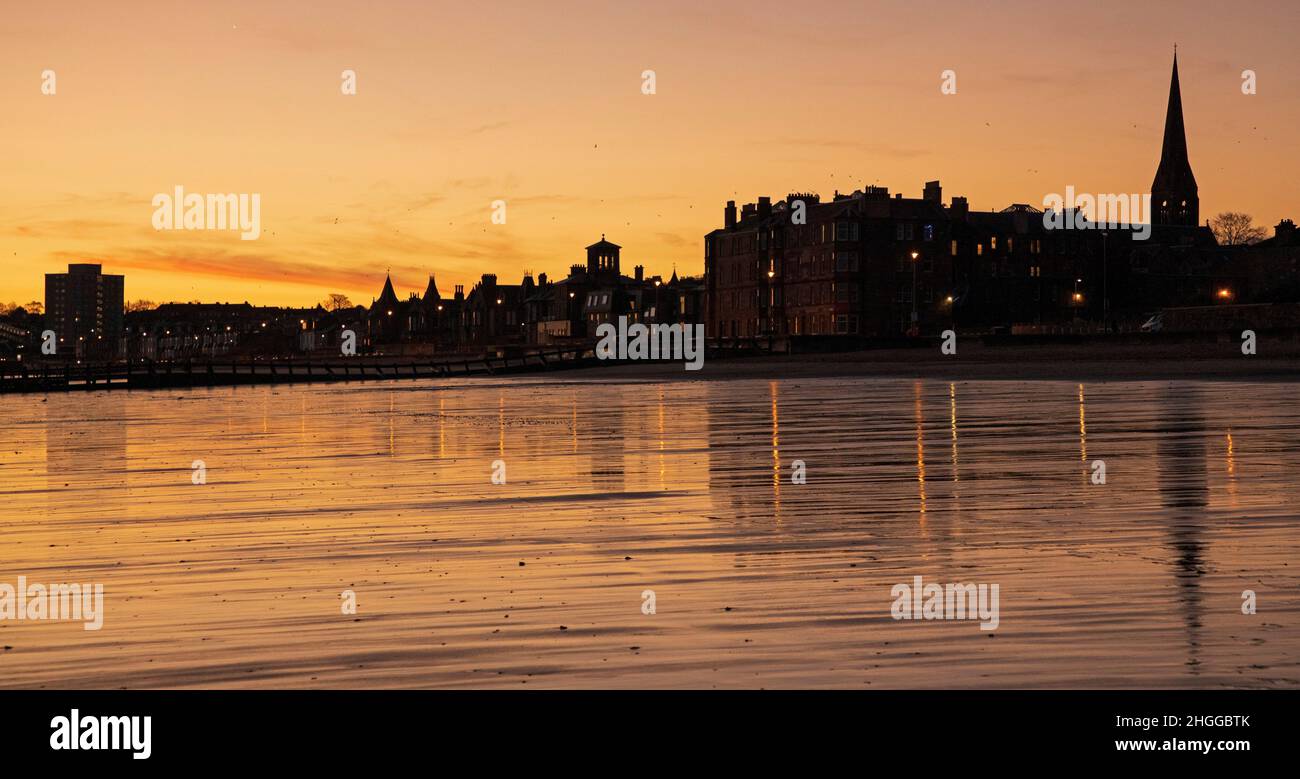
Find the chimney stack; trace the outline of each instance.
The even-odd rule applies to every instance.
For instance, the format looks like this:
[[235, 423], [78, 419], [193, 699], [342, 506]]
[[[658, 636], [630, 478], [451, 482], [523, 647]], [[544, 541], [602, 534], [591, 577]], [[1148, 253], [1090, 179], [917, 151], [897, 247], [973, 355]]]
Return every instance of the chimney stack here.
[[950, 210], [952, 217], [957, 218], [965, 219], [969, 212], [969, 208], [967, 198], [963, 196], [953, 196]]
[[771, 199], [767, 196], [759, 196], [757, 205], [758, 215], [760, 219], [768, 219], [771, 215]]
[[737, 212], [735, 200], [731, 200], [726, 202], [726, 208], [724, 214], [724, 224], [726, 228], [731, 228], [735, 226], [737, 221]]
[[924, 188], [923, 199], [926, 201], [941, 205], [942, 203], [942, 188], [939, 180], [925, 182]]
[[643, 280], [643, 275], [644, 269], [642, 265], [636, 265], [634, 269], [634, 274], [635, 280], [639, 282]]

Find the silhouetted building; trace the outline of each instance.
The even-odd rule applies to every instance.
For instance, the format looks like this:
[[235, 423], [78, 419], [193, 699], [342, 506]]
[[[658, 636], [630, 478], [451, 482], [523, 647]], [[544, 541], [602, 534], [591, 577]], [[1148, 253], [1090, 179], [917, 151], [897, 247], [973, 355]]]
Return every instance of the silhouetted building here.
[[1176, 53], [1175, 53], [1172, 71], [1160, 162], [1151, 188], [1153, 225], [1164, 226], [1196, 227], [1200, 225], [1198, 188], [1189, 160], [1182, 108]]
[[126, 315], [124, 331], [125, 356], [134, 359], [165, 361], [256, 355], [288, 357], [300, 351], [312, 351], [323, 333], [318, 331], [327, 317], [338, 316], [343, 312], [327, 312], [319, 305], [313, 308], [292, 308], [255, 306], [244, 303], [165, 303], [150, 310], [134, 311]]
[[123, 331], [124, 297], [124, 275], [103, 275], [101, 264], [70, 264], [67, 273], [46, 274], [45, 297], [46, 327], [56, 333], [59, 354], [74, 354], [77, 358], [106, 359], [114, 357], [120, 352], [120, 341]]
[[[1238, 298], [1247, 285], [1247, 265], [1231, 261], [1207, 226], [1199, 224], [1199, 192], [1189, 163], [1176, 60], [1172, 74], [1161, 160], [1152, 189], [1152, 224], [1146, 241], [1138, 238], [1138, 224], [1109, 227], [1089, 223], [1069, 207], [1060, 223], [1069, 226], [1048, 229], [1041, 210], [1021, 203], [993, 212], [973, 212], [963, 196], [944, 206], [940, 181], [926, 181], [920, 198], [906, 198], [876, 185], [823, 202], [815, 193], [792, 193], [775, 204], [766, 196], [737, 210], [735, 201], [727, 201], [722, 227], [705, 235], [706, 332], [710, 338], [823, 335], [887, 337], [910, 333], [932, 336], [947, 328], [983, 329], [1004, 326], [1023, 332], [1059, 332], [1138, 325], [1154, 308], [1205, 305]], [[1273, 263], [1283, 269], [1290, 260], [1282, 237], [1274, 239]], [[1283, 224], [1278, 235], [1290, 235]]]
[[519, 285], [499, 284], [496, 274], [485, 273], [467, 296], [465, 306], [469, 344], [476, 348], [490, 349], [521, 345], [528, 342], [528, 335], [524, 323], [526, 309], [525, 301], [536, 290], [532, 276], [526, 274]]
[[551, 344], [593, 338], [597, 328], [603, 323], [616, 323], [621, 316], [631, 323], [641, 322], [646, 324], [685, 322], [698, 323], [703, 321], [703, 281], [698, 279], [678, 279], [676, 271], [666, 283], [660, 276], [646, 277], [643, 265], [636, 265], [630, 277], [621, 273], [621, 247], [609, 241], [602, 234], [601, 240], [586, 248], [586, 264], [572, 264], [568, 278], [555, 282], [548, 282], [543, 274], [533, 292], [527, 297], [525, 314], [530, 343]]
[[947, 210], [935, 199], [938, 183], [932, 181], [925, 198], [891, 197], [887, 188], [874, 186], [847, 195], [838, 193], [828, 203], [811, 193], [793, 193], [775, 204], [766, 196], [736, 212], [734, 200], [727, 203], [723, 227], [705, 237], [706, 286], [708, 302], [706, 332], [709, 337], [736, 338], [775, 335], [891, 335], [917, 328], [926, 332], [951, 317], [954, 259], [951, 225]]
[[1274, 227], [1274, 235], [1250, 246], [1239, 247], [1233, 251], [1232, 262], [1243, 266], [1248, 280], [1244, 288], [1252, 301], [1272, 303], [1300, 301], [1300, 235], [1293, 220], [1284, 218]]

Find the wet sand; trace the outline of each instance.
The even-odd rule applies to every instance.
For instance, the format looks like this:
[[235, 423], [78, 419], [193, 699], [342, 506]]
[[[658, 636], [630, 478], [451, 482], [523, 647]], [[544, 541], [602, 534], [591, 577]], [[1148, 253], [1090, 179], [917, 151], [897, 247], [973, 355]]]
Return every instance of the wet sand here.
[[[625, 382], [612, 373], [575, 372], [535, 379], [382, 382], [34, 396], [6, 400], [0, 422], [0, 581], [104, 583], [106, 620], [97, 633], [70, 622], [0, 621], [0, 686], [79, 688], [265, 687], [720, 687], [1300, 687], [1300, 494], [1300, 385], [1273, 381], [1000, 381], [802, 376], [724, 381], [650, 381], [654, 367]], [[919, 574], [928, 582], [999, 583], [1001, 625], [990, 634], [971, 621], [895, 621], [890, 588]], [[1257, 592], [1258, 614], [1240, 613], [1245, 589]], [[357, 614], [340, 613], [342, 591], [356, 592]], [[1097, 459], [1107, 462], [1107, 484], [1088, 480]], [[207, 484], [190, 483], [194, 460], [205, 461]], [[806, 463], [807, 484], [790, 483], [795, 459]], [[507, 484], [492, 484], [494, 460], [506, 462]], [[655, 591], [656, 614], [641, 612], [646, 589]]]
[[681, 363], [641, 363], [628, 361], [575, 371], [574, 375], [598, 378], [667, 381], [812, 378], [816, 377], [921, 378], [952, 380], [1060, 380], [1082, 382], [1186, 380], [1244, 381], [1295, 381], [1300, 378], [1300, 339], [1260, 337], [1255, 355], [1243, 355], [1240, 341], [1229, 337], [1192, 342], [1125, 342], [986, 346], [977, 338], [959, 339], [956, 355], [942, 355], [937, 346], [787, 355], [760, 355], [707, 360], [699, 371], [686, 371]]

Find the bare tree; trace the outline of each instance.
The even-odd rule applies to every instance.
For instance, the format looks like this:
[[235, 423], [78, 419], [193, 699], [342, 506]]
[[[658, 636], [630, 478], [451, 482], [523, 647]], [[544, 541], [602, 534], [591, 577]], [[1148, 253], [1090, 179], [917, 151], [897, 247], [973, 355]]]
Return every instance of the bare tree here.
[[150, 311], [158, 307], [153, 301], [145, 300], [136, 300], [125, 304], [124, 308], [126, 312], [131, 313], [129, 312]]
[[28, 314], [33, 315], [40, 315], [44, 313], [44, 307], [42, 302], [34, 300], [25, 304], [23, 307]]
[[1250, 215], [1238, 212], [1223, 212], [1211, 219], [1211, 228], [1220, 245], [1229, 246], [1247, 245], [1256, 243], [1265, 238], [1268, 232], [1262, 227], [1254, 226]]
[[350, 300], [346, 295], [339, 293], [330, 293], [323, 303], [324, 307], [330, 311], [337, 311], [352, 308], [352, 304]]

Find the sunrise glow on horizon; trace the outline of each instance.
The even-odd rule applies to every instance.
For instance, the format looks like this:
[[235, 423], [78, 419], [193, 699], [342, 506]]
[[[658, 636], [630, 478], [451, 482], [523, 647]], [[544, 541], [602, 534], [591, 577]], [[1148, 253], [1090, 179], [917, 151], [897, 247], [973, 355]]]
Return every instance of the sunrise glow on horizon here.
[[[996, 210], [1072, 187], [1089, 192], [1148, 192], [1159, 156], [1173, 45], [1177, 43], [1190, 158], [1200, 189], [1202, 219], [1227, 210], [1246, 212], [1265, 228], [1300, 215], [1294, 171], [1300, 168], [1300, 99], [1290, 42], [1300, 13], [1289, 1], [1204, 10], [1173, 2], [1095, 4], [1088, 11], [1024, 2], [932, 8], [906, 3], [499, 3], [490, 7], [437, 3], [275, 5], [241, 1], [211, 7], [135, 1], [103, 6], [50, 3], [8, 9], [0, 32], [0, 132], [9, 150], [0, 184], [0, 303], [43, 299], [44, 274], [89, 261], [126, 277], [126, 300], [250, 302], [261, 305], [312, 305], [334, 291], [369, 305], [390, 269], [399, 297], [424, 290], [432, 274], [444, 296], [490, 272], [513, 284], [527, 271], [561, 277], [603, 233], [623, 247], [623, 266], [644, 265], [648, 275], [703, 272], [703, 235], [721, 225], [724, 202], [810, 191], [828, 196], [876, 184], [918, 198], [924, 181], [940, 179], [946, 196], [965, 195], [975, 210]], [[236, 231], [155, 231], [151, 199], [180, 185], [191, 192], [258, 193], [261, 205], [260, 236], [244, 241]], [[958, 93], [942, 95], [940, 73], [955, 71]], [[1242, 94], [1244, 69], [1258, 72], [1258, 93]], [[356, 71], [356, 95], [339, 91], [343, 70]], [[41, 93], [45, 70], [57, 73], [57, 94]], [[507, 202], [506, 224], [491, 222], [496, 200]], [[642, 72], [655, 70], [655, 94], [643, 94]]]

